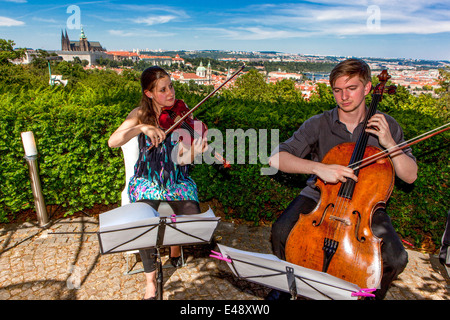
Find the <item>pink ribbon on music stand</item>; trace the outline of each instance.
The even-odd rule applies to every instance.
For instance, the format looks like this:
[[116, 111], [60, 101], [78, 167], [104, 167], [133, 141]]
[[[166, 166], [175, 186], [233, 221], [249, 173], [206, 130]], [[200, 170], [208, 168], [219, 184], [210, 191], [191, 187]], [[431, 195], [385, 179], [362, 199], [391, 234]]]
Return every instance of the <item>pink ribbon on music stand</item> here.
[[375, 297], [375, 295], [370, 292], [373, 292], [377, 290], [374, 288], [369, 288], [371, 289], [366, 288], [364, 289], [360, 289], [360, 291], [358, 292], [352, 292], [351, 296], [356, 297], [354, 296], [361, 297]]
[[210, 257], [230, 263], [232, 262], [232, 260], [228, 258], [223, 256], [221, 253], [213, 251], [214, 250], [211, 250], [212, 254], [211, 253]]

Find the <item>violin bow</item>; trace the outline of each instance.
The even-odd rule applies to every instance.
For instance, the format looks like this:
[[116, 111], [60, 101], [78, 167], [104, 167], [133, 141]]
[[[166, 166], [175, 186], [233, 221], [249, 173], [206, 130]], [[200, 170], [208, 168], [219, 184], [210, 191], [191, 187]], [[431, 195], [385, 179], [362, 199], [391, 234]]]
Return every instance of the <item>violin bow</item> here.
[[165, 131], [166, 135], [172, 131], [183, 121], [208, 99], [212, 96], [219, 90], [227, 83], [241, 72], [246, 66], [245, 63], [243, 66], [232, 75], [224, 82], [217, 88], [209, 94], [194, 107], [191, 109], [169, 128]]
[[[354, 170], [357, 170], [379, 160], [390, 155], [395, 152], [401, 150], [418, 143], [450, 129], [450, 122], [439, 127], [429, 131], [409, 140], [392, 147], [381, 152], [373, 155], [360, 161], [354, 163], [348, 166]], [[360, 164], [354, 168], [353, 166]]]

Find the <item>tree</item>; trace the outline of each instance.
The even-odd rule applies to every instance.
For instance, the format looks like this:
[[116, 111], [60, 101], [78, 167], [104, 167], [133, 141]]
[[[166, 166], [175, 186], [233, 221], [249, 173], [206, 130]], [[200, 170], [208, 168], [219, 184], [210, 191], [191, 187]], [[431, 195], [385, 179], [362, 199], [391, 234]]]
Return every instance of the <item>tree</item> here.
[[0, 65], [4, 65], [11, 64], [11, 60], [19, 59], [23, 57], [25, 54], [25, 49], [23, 48], [15, 50], [14, 49], [14, 45], [15, 45], [14, 41], [10, 40], [0, 39]]
[[441, 69], [439, 70], [440, 76], [440, 85], [444, 92], [449, 92], [450, 90], [450, 68], [447, 67], [446, 69]]
[[38, 69], [47, 69], [48, 67], [48, 62], [47, 58], [51, 56], [57, 56], [56, 52], [51, 54], [46, 51], [47, 50], [37, 49], [36, 52], [36, 54], [31, 62], [32, 66]]
[[266, 82], [263, 75], [256, 70], [252, 69], [248, 73], [241, 76], [235, 81], [234, 87], [232, 91], [235, 96], [239, 98], [248, 99], [259, 101], [265, 101], [269, 90], [268, 84]]
[[441, 97], [442, 106], [443, 112], [442, 112], [446, 117], [448, 119], [450, 100], [450, 70], [448, 67], [445, 69], [438, 70], [440, 71], [441, 80], [440, 81], [440, 85], [442, 89], [439, 93]]
[[315, 92], [312, 95], [310, 99], [311, 102], [318, 102], [328, 106], [332, 106], [336, 105], [336, 104], [332, 91], [331, 87], [323, 83], [317, 83]]
[[280, 102], [284, 101], [289, 102], [297, 102], [303, 100], [303, 97], [301, 91], [295, 87], [295, 81], [291, 79], [284, 79], [273, 84], [269, 85], [272, 90], [272, 95], [276, 100]]

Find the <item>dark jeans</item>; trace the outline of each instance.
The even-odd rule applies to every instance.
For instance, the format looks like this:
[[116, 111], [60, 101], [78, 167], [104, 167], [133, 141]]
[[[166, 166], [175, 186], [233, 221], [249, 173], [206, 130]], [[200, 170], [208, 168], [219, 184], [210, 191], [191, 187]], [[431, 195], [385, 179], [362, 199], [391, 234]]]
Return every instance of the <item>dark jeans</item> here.
[[[168, 203], [171, 207], [175, 214], [180, 214], [184, 215], [197, 214], [201, 213], [200, 207], [198, 202], [186, 200], [187, 201], [168, 201]], [[150, 249], [145, 249], [139, 250], [145, 273], [149, 273], [156, 270], [156, 249], [152, 248]], [[152, 207], [153, 209], [158, 210], [161, 201], [155, 200], [141, 200], [137, 201], [146, 203]]]
[[[405, 268], [408, 262], [408, 255], [394, 229], [388, 216], [385, 211], [380, 209], [373, 214], [372, 221], [372, 232], [378, 237], [383, 239], [381, 247], [381, 252], [383, 264], [383, 274], [380, 287], [375, 293], [377, 299], [382, 299], [384, 298], [391, 283]], [[293, 200], [283, 213], [272, 226], [272, 233], [271, 237], [273, 253], [282, 260], [285, 260], [285, 247], [288, 236], [291, 230], [299, 218], [299, 213], [310, 213], [316, 206], [316, 202], [308, 197], [300, 196]]]

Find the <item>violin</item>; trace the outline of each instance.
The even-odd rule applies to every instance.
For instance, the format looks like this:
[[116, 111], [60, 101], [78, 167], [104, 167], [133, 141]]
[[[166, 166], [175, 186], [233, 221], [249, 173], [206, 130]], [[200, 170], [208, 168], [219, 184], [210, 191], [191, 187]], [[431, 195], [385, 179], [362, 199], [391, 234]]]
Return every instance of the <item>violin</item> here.
[[192, 117], [188, 117], [179, 122], [179, 119], [186, 114], [190, 110], [185, 103], [181, 100], [176, 100], [172, 107], [164, 107], [161, 112], [159, 119], [159, 124], [162, 129], [166, 130], [173, 126], [177, 121], [179, 124], [177, 128], [182, 128], [186, 130], [190, 133], [190, 139], [183, 140], [183, 135], [180, 139], [187, 145], [190, 145], [194, 139], [200, 138], [204, 138], [205, 135], [208, 128], [205, 124], [197, 119]]
[[[362, 288], [377, 288], [382, 278], [381, 239], [373, 234], [371, 228], [372, 215], [377, 209], [385, 207], [394, 187], [394, 169], [390, 157], [382, 157], [366, 166], [360, 166], [353, 171], [358, 177], [358, 182], [348, 178], [345, 183], [327, 184], [318, 177], [316, 184], [322, 195], [315, 209], [307, 214], [301, 214], [296, 224], [289, 234], [285, 248], [287, 261], [313, 270], [325, 272], [354, 284]], [[384, 152], [378, 148], [367, 144], [369, 134], [363, 130], [355, 143], [345, 143], [337, 145], [326, 154], [322, 162], [328, 164], [339, 164], [345, 166], [349, 166], [362, 160]], [[368, 112], [363, 126], [367, 127], [368, 120], [373, 116], [386, 88], [385, 84], [390, 77], [384, 69], [379, 76], [380, 82], [374, 89], [373, 98]], [[395, 92], [392, 86], [386, 90], [390, 93]]]
[[[165, 131], [165, 135], [180, 127], [188, 130], [191, 135], [190, 143], [198, 137], [203, 137], [207, 129], [206, 125], [202, 123], [199, 125], [195, 125], [195, 121], [199, 121], [190, 116], [193, 112], [227, 83], [239, 74], [245, 67], [245, 64], [239, 69], [217, 88], [209, 94], [193, 108], [189, 109], [181, 100], [177, 100], [175, 104], [170, 108], [165, 108], [161, 113], [159, 121]], [[223, 157], [212, 150], [210, 146], [207, 151], [213, 152], [216, 159], [222, 162], [224, 168], [230, 168], [231, 166]], [[194, 130], [198, 127], [201, 130]], [[187, 141], [183, 142], [187, 144]]]
[[[183, 121], [180, 121], [181, 118], [187, 114], [190, 110], [185, 103], [181, 100], [176, 100], [174, 105], [171, 107], [163, 108], [159, 118], [159, 124], [162, 129], [165, 130], [169, 129], [177, 123], [179, 125], [175, 128], [181, 128], [185, 130], [189, 133], [189, 136], [181, 135], [180, 137], [180, 141], [187, 146], [191, 145], [194, 140], [200, 138], [205, 138], [206, 133], [208, 129], [204, 123], [197, 119], [193, 117], [185, 117]], [[221, 155], [215, 152], [209, 145], [207, 151], [211, 153], [214, 153], [214, 157], [222, 163], [224, 168], [230, 168], [231, 166]]]

